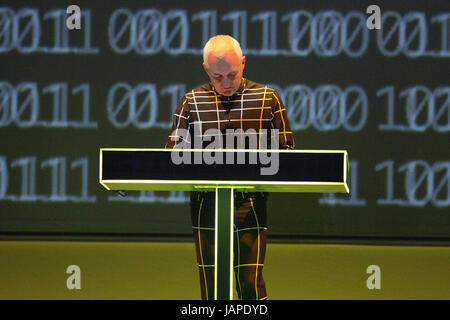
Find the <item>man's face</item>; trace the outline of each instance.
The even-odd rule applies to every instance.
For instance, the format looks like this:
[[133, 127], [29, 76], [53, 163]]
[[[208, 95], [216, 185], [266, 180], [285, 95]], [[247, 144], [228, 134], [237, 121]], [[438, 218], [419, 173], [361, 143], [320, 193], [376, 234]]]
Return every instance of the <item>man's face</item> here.
[[243, 72], [245, 65], [245, 57], [239, 57], [234, 51], [230, 51], [219, 57], [212, 53], [208, 56], [208, 61], [209, 67], [207, 68], [205, 63], [202, 64], [216, 90], [220, 94], [226, 96], [232, 96], [238, 89], [240, 85]]

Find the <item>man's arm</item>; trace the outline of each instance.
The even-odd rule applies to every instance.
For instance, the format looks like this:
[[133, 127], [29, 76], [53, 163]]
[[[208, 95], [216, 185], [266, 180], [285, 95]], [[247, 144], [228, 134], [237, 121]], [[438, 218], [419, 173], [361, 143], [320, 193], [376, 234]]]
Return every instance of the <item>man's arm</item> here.
[[272, 121], [272, 129], [279, 129], [279, 149], [292, 149], [295, 147], [295, 143], [288, 119], [286, 109], [283, 104], [282, 100], [278, 93], [274, 90], [273, 94], [272, 105], [272, 112], [273, 116]]
[[169, 134], [167, 142], [165, 146], [166, 149], [171, 149], [183, 141], [187, 141], [185, 140], [190, 138], [187, 136], [187, 132], [189, 132], [189, 105], [186, 96], [183, 97], [177, 107], [173, 116], [173, 121], [171, 130]]

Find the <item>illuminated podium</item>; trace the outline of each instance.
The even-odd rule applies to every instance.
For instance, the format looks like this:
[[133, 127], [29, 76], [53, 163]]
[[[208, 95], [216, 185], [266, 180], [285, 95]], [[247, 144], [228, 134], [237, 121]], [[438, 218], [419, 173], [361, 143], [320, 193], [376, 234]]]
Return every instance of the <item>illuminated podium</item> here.
[[247, 150], [205, 149], [201, 150], [187, 149], [124, 149], [102, 148], [100, 152], [100, 182], [106, 189], [118, 191], [133, 190], [155, 190], [168, 191], [172, 190], [189, 191], [212, 191], [216, 193], [215, 210], [215, 282], [214, 299], [231, 300], [233, 296], [233, 253], [234, 191], [253, 192], [295, 192], [350, 193], [347, 183], [348, 167], [348, 156], [346, 151], [326, 150]]

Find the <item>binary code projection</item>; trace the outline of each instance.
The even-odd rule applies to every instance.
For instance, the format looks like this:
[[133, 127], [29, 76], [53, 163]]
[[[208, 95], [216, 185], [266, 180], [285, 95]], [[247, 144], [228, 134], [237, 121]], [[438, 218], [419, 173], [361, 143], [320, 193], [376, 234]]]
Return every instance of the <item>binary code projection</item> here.
[[[448, 24], [449, 12], [440, 12], [430, 15], [426, 12], [408, 11], [403, 14], [393, 10], [384, 11], [380, 19], [380, 29], [375, 35], [367, 26], [367, 16], [362, 2], [360, 7], [344, 12], [339, 12], [334, 9], [327, 9], [316, 12], [301, 10], [282, 12], [271, 10], [242, 10], [223, 12], [216, 10], [202, 10], [192, 13], [183, 8], [164, 11], [156, 8], [145, 8], [134, 10], [127, 8], [115, 8], [107, 21], [107, 38], [110, 50], [118, 54], [126, 54], [134, 52], [140, 55], [153, 55], [161, 53], [172, 55], [188, 54], [201, 55], [203, 43], [221, 29], [225, 29], [239, 41], [244, 52], [250, 55], [277, 56], [303, 56], [314, 55], [322, 57], [330, 57], [342, 54], [349, 57], [360, 58], [369, 52], [369, 43], [373, 37], [378, 52], [387, 57], [403, 55], [409, 57], [450, 57], [450, 49]], [[93, 19], [93, 10], [88, 6], [80, 11], [79, 20], [82, 32], [74, 37], [67, 25], [69, 17], [66, 8], [52, 9], [23, 7], [15, 10], [9, 7], [2, 7], [0, 12], [2, 19], [2, 38], [0, 52], [71, 54], [101, 54], [99, 47], [93, 43], [92, 36], [98, 26]], [[250, 46], [256, 32], [259, 41]], [[44, 37], [49, 33], [54, 37]], [[197, 31], [197, 25], [202, 27]]]
[[[57, 233], [187, 235], [191, 233], [188, 211], [189, 194], [184, 192], [135, 191], [125, 197], [105, 191], [98, 183], [98, 149], [102, 147], [122, 147], [161, 148], [165, 145], [176, 106], [184, 93], [208, 81], [201, 67], [203, 44], [215, 34], [230, 34], [240, 42], [248, 63], [243, 76], [276, 89], [284, 101], [297, 149], [344, 149], [350, 152], [350, 194], [271, 194], [269, 200], [271, 236], [315, 236], [448, 238], [450, 234], [450, 163], [448, 141], [450, 126], [450, 7], [447, 1], [411, 1], [407, 3], [354, 1], [299, 1], [275, 5], [263, 2], [257, 8], [247, 4], [231, 7], [204, 7], [200, 4], [130, 1], [125, 4], [113, 1], [105, 8], [101, 2], [78, 1], [79, 16], [59, 2], [5, 1], [0, 9], [0, 233]], [[366, 8], [370, 5], [380, 6], [379, 28], [368, 29]]]

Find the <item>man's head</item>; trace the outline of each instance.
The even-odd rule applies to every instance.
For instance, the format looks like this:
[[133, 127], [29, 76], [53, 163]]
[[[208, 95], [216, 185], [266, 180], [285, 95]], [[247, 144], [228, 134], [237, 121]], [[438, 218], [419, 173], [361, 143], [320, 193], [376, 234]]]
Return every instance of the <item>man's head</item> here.
[[217, 92], [225, 96], [232, 96], [238, 89], [240, 85], [243, 72], [245, 65], [245, 56], [243, 56], [239, 43], [233, 37], [226, 35], [217, 35], [217, 36], [210, 38], [203, 50], [203, 66]]

